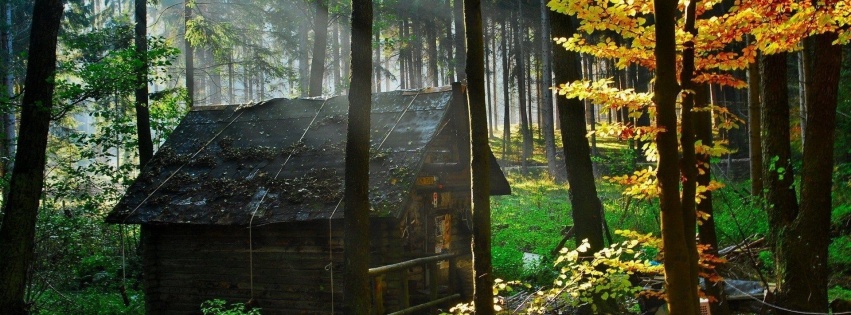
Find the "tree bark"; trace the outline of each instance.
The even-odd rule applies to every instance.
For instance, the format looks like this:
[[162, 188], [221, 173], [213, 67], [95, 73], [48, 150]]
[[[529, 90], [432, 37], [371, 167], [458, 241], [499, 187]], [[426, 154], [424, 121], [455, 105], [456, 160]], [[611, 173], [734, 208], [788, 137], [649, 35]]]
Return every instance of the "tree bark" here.
[[[2, 99], [9, 102], [14, 95], [14, 73], [12, 65], [14, 54], [12, 23], [12, 5], [11, 1], [5, 1], [3, 8], [5, 25], [2, 31], [2, 43], [4, 47], [3, 56], [3, 71], [4, 89], [5, 95]], [[14, 164], [14, 157], [16, 153], [16, 119], [14, 110], [10, 110], [2, 114], [3, 135], [2, 152], [5, 159], [0, 170], [0, 176], [5, 176], [11, 172]], [[4, 197], [8, 189], [4, 189]]]
[[507, 28], [508, 21], [507, 19], [502, 22], [501, 29], [502, 65], [503, 99], [504, 103], [503, 118], [503, 145], [502, 160], [505, 164], [510, 154], [511, 135], [510, 114], [510, 88], [509, 65], [508, 56], [509, 52], [508, 47], [508, 42], [507, 38], [509, 34]]
[[20, 133], [14, 167], [10, 183], [8, 199], [4, 205], [3, 223], [0, 227], [0, 294], [0, 310], [7, 314], [16, 315], [29, 313], [24, 298], [28, 270], [33, 260], [35, 229], [41, 193], [43, 188], [47, 141], [53, 106], [54, 82], [56, 63], [57, 36], [63, 11], [62, 0], [37, 0], [34, 2], [25, 85], [25, 92], [21, 106]]
[[466, 79], [466, 67], [465, 63], [466, 59], [465, 53], [466, 49], [465, 44], [464, 24], [463, 9], [463, 4], [462, 0], [453, 0], [454, 9], [453, 7], [455, 32], [454, 36], [455, 40], [455, 57], [454, 61], [456, 73], [456, 82], [464, 82]]
[[[562, 142], [564, 149], [567, 178], [570, 187], [571, 205], [575, 232], [575, 238], [578, 245], [584, 239], [588, 239], [591, 246], [588, 252], [592, 253], [600, 250], [604, 247], [601, 211], [602, 206], [597, 194], [592, 165], [590, 157], [591, 152], [586, 134], [585, 113], [583, 103], [577, 98], [556, 97], [556, 103], [561, 123]], [[553, 69], [556, 85], [581, 80], [576, 53], [568, 51], [561, 47], [553, 47]], [[569, 16], [562, 14], [552, 14], [550, 25], [552, 36], [558, 38], [564, 37], [569, 38], [577, 31]]]
[[[520, 129], [522, 140], [522, 144], [521, 167], [524, 174], [528, 173], [528, 163], [527, 159], [531, 156], [531, 135], [526, 104], [526, 74], [525, 65], [521, 39], [521, 24], [519, 21], [519, 16], [515, 16], [516, 20], [513, 26], [515, 32], [514, 37], [515, 60], [517, 65], [514, 73], [517, 81], [517, 93], [519, 98], [518, 105], [520, 124]], [[518, 1], [518, 6], [521, 4]]]
[[348, 126], [345, 163], [344, 214], [344, 267], [347, 273], [344, 289], [346, 300], [346, 314], [370, 314], [371, 292], [368, 273], [369, 263], [370, 226], [369, 217], [369, 165], [371, 101], [372, 65], [371, 45], [373, 21], [373, 7], [372, 0], [352, 0], [352, 29], [351, 50], [352, 62], [351, 66], [352, 74], [349, 92], [349, 122]]
[[[184, 52], [186, 72], [185, 85], [187, 91], [188, 107], [190, 108], [194, 107], [195, 97], [194, 61], [194, 49], [185, 35], [184, 42]], [[184, 29], [187, 30], [187, 27], [192, 18], [192, 9], [189, 5], [189, 1], [184, 0]]]
[[[699, 288], [698, 275], [699, 271], [697, 245], [694, 232], [697, 224], [695, 199], [698, 173], [695, 149], [695, 130], [694, 113], [696, 85], [692, 81], [695, 69], [695, 55], [694, 42], [690, 40], [684, 43], [682, 55], [682, 66], [680, 76], [680, 83], [683, 89], [691, 92], [681, 93], [682, 97], [680, 146], [682, 150], [682, 156], [680, 160], [680, 171], [682, 175], [682, 195], [681, 202], [683, 221], [683, 234], [689, 260], [690, 273], [693, 274], [691, 288]], [[684, 30], [696, 37], [698, 33], [695, 26], [697, 1], [693, 0], [687, 3], [685, 10], [685, 21]], [[694, 310], [699, 310], [699, 300], [696, 290], [692, 300]]]
[[[814, 35], [813, 44], [816, 54], [812, 61], [812, 71], [820, 75], [809, 77], [813, 80], [806, 90], [806, 119], [810, 126], [820, 126], [816, 128], [806, 128], [804, 136], [806, 143], [803, 154], [803, 163], [801, 179], [801, 198], [800, 211], [793, 220], [780, 228], [777, 250], [780, 256], [777, 262], [778, 274], [782, 283], [777, 298], [780, 306], [797, 311], [824, 313], [828, 311], [828, 297], [827, 293], [830, 271], [828, 267], [828, 246], [830, 242], [830, 228], [833, 161], [838, 87], [841, 65], [841, 46], [831, 44], [838, 36], [834, 33]], [[795, 314], [780, 310], [779, 314]]]
[[[763, 193], [763, 181], [762, 176], [763, 166], [761, 140], [762, 135], [761, 122], [761, 108], [760, 91], [761, 81], [759, 65], [759, 61], [749, 64], [747, 71], [748, 85], [748, 105], [749, 157], [749, 161], [751, 184], [751, 196], [761, 196]], [[761, 57], [757, 55], [757, 61]]]
[[138, 86], [135, 91], [135, 103], [139, 157], [139, 168], [141, 169], [153, 157], [153, 145], [150, 127], [150, 118], [148, 102], [148, 81], [147, 77], [148, 71], [147, 48], [147, 5], [145, 0], [135, 0], [135, 37], [136, 55], [142, 60], [142, 65], [137, 70], [136, 77]]
[[778, 235], [781, 227], [790, 225], [798, 213], [797, 200], [794, 185], [794, 178], [791, 166], [791, 154], [789, 124], [790, 120], [787, 81], [787, 56], [784, 52], [772, 55], [763, 55], [761, 61], [761, 99], [763, 103], [762, 120], [762, 127], [764, 131], [762, 139], [763, 171], [763, 185], [766, 190], [766, 199], [768, 206], [769, 231], [768, 236], [769, 244], [775, 244], [778, 240]]
[[[709, 147], [713, 147], [712, 114], [708, 106], [708, 87], [705, 83], [695, 87], [695, 109], [694, 114], [695, 136], [696, 140]], [[706, 191], [700, 194], [701, 201], [696, 206], [696, 210], [709, 216], [702, 220], [702, 224], [698, 224], [699, 243], [710, 247], [707, 253], [718, 256], [718, 246], [715, 219], [712, 196], [712, 192]], [[723, 282], [712, 283], [708, 278], [704, 278], [706, 285], [705, 294], [715, 297], [716, 302], [710, 304], [710, 310], [712, 314], [721, 315], [729, 314], [730, 312], [723, 289]], [[697, 185], [705, 187], [709, 185], [711, 180], [711, 157], [707, 153], [696, 154], [697, 166], [699, 170], [696, 179]]]
[[552, 66], [551, 62], [553, 49], [552, 40], [550, 33], [550, 11], [546, 5], [547, 0], [541, 0], [541, 20], [542, 26], [541, 31], [541, 35], [542, 92], [542, 103], [540, 107], [542, 118], [542, 122], [541, 126], [544, 140], [549, 173], [554, 178], [560, 181], [564, 180], [566, 176], [557, 164], [556, 157], [556, 151], [554, 131], [553, 104], [553, 94], [551, 88], [553, 87], [552, 74]]
[[314, 21], [314, 32], [313, 55], [310, 71], [309, 91], [308, 96], [314, 97], [322, 95], [323, 82], [324, 76], [326, 51], [328, 30], [328, 8], [324, 0], [317, 0], [315, 5], [316, 7], [316, 15]]
[[665, 252], [665, 279], [669, 313], [674, 314], [698, 314], [697, 303], [697, 288], [694, 284], [697, 278], [692, 263], [689, 238], [693, 247], [693, 225], [690, 233], [686, 233], [686, 222], [679, 191], [680, 171], [678, 160], [676, 101], [680, 88], [677, 83], [676, 72], [676, 44], [675, 40], [676, 0], [657, 0], [654, 2], [656, 43], [654, 50], [656, 58], [656, 73], [654, 102], [657, 109], [657, 127], [665, 130], [656, 135], [659, 158], [657, 177], [660, 192], [661, 226], [663, 245]]
[[464, 15], [467, 53], [466, 62], [466, 76], [469, 80], [468, 85], [468, 105], [470, 124], [472, 197], [473, 234], [474, 296], [474, 303], [476, 307], [476, 314], [488, 315], [494, 314], [493, 301], [493, 278], [491, 260], [491, 224], [489, 199], [490, 195], [489, 166], [489, 158], [490, 150], [488, 140], [487, 115], [484, 80], [484, 49], [480, 0], [464, 0]]

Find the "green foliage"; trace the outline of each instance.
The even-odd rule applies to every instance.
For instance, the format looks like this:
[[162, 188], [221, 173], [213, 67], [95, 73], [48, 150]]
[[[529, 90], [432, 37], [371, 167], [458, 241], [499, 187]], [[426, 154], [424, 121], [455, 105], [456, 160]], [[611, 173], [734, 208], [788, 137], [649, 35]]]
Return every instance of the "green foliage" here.
[[851, 290], [837, 286], [833, 286], [835, 287], [829, 288], [828, 293], [829, 298], [828, 300], [842, 299], [843, 300], [851, 300]]
[[523, 267], [522, 257], [524, 252], [537, 254], [547, 258], [559, 242], [562, 229], [571, 222], [568, 194], [566, 186], [556, 183], [544, 172], [540, 172], [524, 176], [516, 172], [510, 172], [506, 174], [512, 187], [512, 195], [491, 197], [493, 236], [493, 269], [496, 277], [507, 279], [515, 279], [536, 283], [549, 283], [552, 278], [551, 272], [542, 270], [538, 267], [532, 266]]
[[141, 290], [128, 290], [127, 295], [130, 305], [126, 306], [120, 293], [117, 289], [108, 291], [93, 288], [80, 291], [62, 292], [51, 290], [46, 291], [38, 297], [38, 302], [35, 310], [32, 314], [46, 315], [86, 314], [99, 315], [140, 315], [145, 314], [144, 309], [143, 296]]
[[607, 154], [603, 154], [591, 157], [592, 161], [598, 164], [602, 168], [601, 173], [605, 174], [618, 175], [632, 173], [635, 169], [638, 155], [637, 155], [636, 151], [628, 147], [625, 147], [613, 150]]
[[232, 303], [229, 306], [225, 300], [217, 299], [204, 301], [201, 306], [201, 310], [204, 315], [260, 315], [260, 309], [250, 307], [242, 303]]
[[851, 236], [847, 235], [842, 236], [832, 240], [828, 248], [828, 262], [833, 272], [841, 272], [843, 273], [851, 270]]

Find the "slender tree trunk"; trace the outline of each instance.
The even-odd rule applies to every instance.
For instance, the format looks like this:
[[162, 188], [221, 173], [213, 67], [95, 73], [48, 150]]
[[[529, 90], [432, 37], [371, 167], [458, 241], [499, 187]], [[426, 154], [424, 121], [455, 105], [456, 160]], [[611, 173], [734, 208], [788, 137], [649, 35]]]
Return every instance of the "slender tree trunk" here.
[[503, 117], [503, 146], [502, 159], [503, 163], [507, 163], [507, 159], [510, 154], [511, 136], [510, 111], [510, 88], [509, 65], [508, 56], [509, 52], [507, 39], [508, 35], [507, 27], [508, 21], [504, 20], [501, 26], [502, 67], [503, 97], [504, 106]]
[[[184, 38], [184, 52], [186, 72], [185, 85], [187, 91], [188, 103], [188, 107], [194, 107], [195, 97], [194, 58], [194, 49], [188, 39]], [[187, 27], [192, 18], [192, 9], [189, 5], [189, 1], [184, 1], [184, 29], [187, 30]]]
[[[657, 0], [654, 2], [656, 29], [656, 45], [654, 51], [656, 58], [655, 102], [657, 110], [657, 127], [665, 129], [656, 136], [659, 159], [657, 177], [660, 193], [662, 239], [665, 252], [665, 272], [666, 290], [668, 294], [668, 309], [671, 314], [697, 314], [697, 288], [694, 284], [698, 274], [693, 273], [692, 258], [690, 247], [694, 246], [693, 235], [693, 224], [691, 232], [686, 233], [685, 211], [681, 203], [679, 190], [680, 174], [678, 155], [676, 102], [680, 88], [677, 83], [676, 72], [676, 44], [675, 40], [676, 0]], [[684, 192], [685, 199], [694, 199]]]
[[[425, 27], [427, 44], [428, 55], [427, 74], [430, 85], [435, 87], [439, 85], [438, 81], [439, 77], [437, 63], [438, 65], [437, 32], [437, 28], [432, 26]], [[434, 25], [437, 25], [436, 20], [432, 19]]]
[[341, 93], [338, 93], [341, 85], [341, 69], [339, 61], [341, 56], [340, 33], [343, 32], [342, 28], [338, 23], [332, 27], [332, 46], [331, 65], [333, 72], [333, 94], [338, 95]]
[[[3, 77], [5, 89], [4, 88], [5, 96], [1, 99], [10, 102], [14, 94], [14, 73], [12, 65], [14, 54], [12, 23], [12, 5], [11, 1], [5, 1], [3, 6], [5, 26], [2, 31], [2, 45], [4, 45], [3, 57]], [[9, 109], [9, 111], [2, 113], [3, 135], [2, 152], [5, 159], [0, 170], [0, 176], [5, 176], [11, 172], [14, 164], [14, 157], [16, 153], [16, 118], [14, 110]], [[6, 196], [5, 188], [3, 195]]]
[[492, 69], [491, 76], [491, 82], [493, 94], [492, 92], [491, 97], [492, 101], [491, 104], [491, 112], [495, 131], [499, 124], [498, 115], [499, 108], [498, 104], [497, 81], [497, 60], [496, 29], [496, 20], [494, 16], [491, 20], [492, 27], [491, 32], [491, 60], [490, 69]]
[[[712, 114], [708, 106], [708, 87], [705, 83], [695, 87], [695, 111], [693, 112], [695, 129], [695, 138], [705, 146], [713, 147]], [[698, 226], [699, 242], [710, 247], [706, 253], [718, 256], [718, 245], [712, 195], [711, 191], [705, 191], [699, 194], [701, 200], [696, 206], [696, 211], [708, 215]], [[726, 302], [726, 296], [723, 292], [723, 282], [711, 282], [709, 277], [705, 277], [706, 288], [705, 293], [715, 298], [716, 302], [710, 304], [711, 313], [717, 315], [725, 315], [730, 314], [729, 306]], [[709, 154], [704, 152], [696, 155], [697, 165], [699, 169], [696, 179], [698, 186], [707, 187], [711, 180], [711, 158]]]
[[368, 274], [370, 237], [369, 204], [369, 165], [371, 101], [372, 64], [371, 45], [373, 21], [373, 5], [371, 0], [352, 0], [352, 41], [351, 45], [352, 67], [352, 76], [349, 92], [349, 122], [348, 126], [345, 162], [344, 217], [344, 266], [346, 273], [344, 291], [346, 299], [346, 314], [371, 314], [370, 281]]
[[[748, 83], [748, 99], [749, 153], [749, 160], [751, 184], [751, 195], [760, 197], [763, 193], [763, 181], [762, 176], [763, 166], [761, 141], [761, 107], [760, 92], [761, 80], [759, 66], [759, 61], [749, 64], [747, 71]], [[757, 55], [757, 61], [761, 57]]]
[[[680, 171], [682, 175], [682, 195], [681, 202], [683, 221], [683, 234], [689, 260], [690, 274], [694, 276], [691, 279], [691, 288], [699, 288], [698, 276], [699, 271], [697, 245], [694, 231], [697, 224], [695, 198], [698, 172], [695, 148], [695, 128], [694, 115], [695, 93], [682, 93], [682, 98], [680, 146], [682, 150], [682, 156], [680, 160]], [[683, 89], [693, 91], [697, 88], [692, 79], [694, 75], [695, 67], [694, 63], [695, 59], [694, 42], [690, 40], [685, 42], [682, 55], [682, 67], [679, 80]], [[684, 30], [696, 37], [698, 33], [695, 26], [697, 1], [691, 1], [686, 5]], [[694, 291], [694, 296], [692, 297], [693, 309], [699, 310], [699, 301], [697, 291]]]
[[309, 96], [313, 97], [322, 95], [323, 84], [325, 65], [325, 59], [327, 47], [328, 23], [328, 8], [324, 0], [317, 0], [315, 4], [316, 10], [316, 15], [314, 21], [314, 32], [313, 57], [310, 69]]
[[[541, 127], [545, 144], [546, 156], [550, 175], [558, 180], [565, 180], [565, 175], [557, 164], [556, 157], [556, 151], [553, 121], [553, 94], [550, 88], [553, 87], [552, 77], [551, 56], [553, 51], [552, 38], [550, 34], [550, 10], [546, 7], [547, 0], [541, 0], [541, 20], [542, 26], [541, 37], [542, 89], [543, 99], [540, 108], [542, 119]], [[583, 129], [585, 129], [584, 118], [583, 119]], [[556, 49], [563, 49], [561, 46]]]
[[457, 77], [457, 82], [463, 82], [466, 80], [465, 63], [466, 58], [465, 53], [466, 48], [465, 45], [465, 40], [463, 14], [463, 0], [453, 0], [453, 6], [455, 33], [455, 66]]
[[299, 96], [306, 96], [309, 90], [309, 79], [310, 73], [309, 62], [309, 41], [308, 36], [309, 30], [307, 25], [303, 24], [299, 26], [299, 64], [298, 68], [299, 72]]
[[375, 48], [374, 53], [374, 59], [373, 72], [375, 81], [373, 87], [374, 92], [382, 92], [381, 80], [382, 81], [381, 57], [380, 36], [380, 32], [374, 32], [374, 42], [378, 43]]
[[233, 105], [235, 101], [234, 94], [234, 78], [235, 74], [234, 67], [233, 52], [230, 52], [228, 56], [228, 103]]
[[519, 100], [518, 105], [522, 143], [521, 169], [524, 174], [528, 172], [528, 163], [527, 159], [531, 156], [531, 135], [526, 105], [526, 84], [525, 80], [526, 73], [525, 69], [524, 58], [521, 40], [521, 27], [520, 22], [516, 21], [513, 25], [515, 32], [514, 36], [515, 56], [515, 60], [517, 64], [515, 75], [517, 82]]
[[490, 151], [488, 139], [487, 117], [484, 80], [484, 49], [480, 0], [464, 0], [464, 16], [467, 53], [466, 62], [466, 76], [469, 80], [468, 87], [468, 103], [470, 123], [471, 155], [472, 201], [473, 225], [473, 243], [472, 247], [474, 271], [474, 303], [476, 307], [476, 314], [485, 315], [494, 314], [493, 301], [493, 278], [491, 260], [491, 224], [489, 200], [490, 195], [489, 166], [489, 159]]
[[137, 56], [142, 59], [142, 66], [137, 69], [136, 77], [138, 86], [135, 92], [135, 103], [139, 156], [140, 161], [139, 166], [140, 170], [153, 157], [153, 145], [150, 127], [150, 122], [148, 102], [148, 85], [147, 74], [148, 70], [147, 49], [147, 6], [145, 0], [135, 0], [135, 43]]
[[339, 60], [341, 68], [341, 72], [342, 82], [345, 86], [343, 87], [348, 87], [348, 83], [350, 82], [350, 72], [351, 56], [347, 51], [351, 46], [351, 34], [345, 30], [351, 29], [349, 24], [349, 27], [345, 27], [345, 25], [341, 25], [341, 51], [343, 52], [343, 56]]
[[[442, 47], [445, 47], [446, 59], [444, 72], [445, 74], [445, 82], [451, 83], [452, 82], [458, 82], [454, 80], [456, 74], [453, 48], [454, 40], [452, 28], [452, 14], [446, 14], [443, 23], [446, 30], [446, 35], [442, 41]], [[444, 12], [452, 12], [451, 0], [445, 0], [440, 3]]]
[[[837, 37], [836, 33], [827, 33], [814, 36], [812, 44], [816, 53], [812, 61], [812, 71], [820, 75], [809, 77], [813, 80], [806, 90], [806, 120], [812, 122], [811, 127], [818, 123], [819, 128], [806, 128], [804, 136], [806, 143], [803, 154], [803, 163], [801, 179], [801, 198], [800, 211], [792, 222], [782, 227], [779, 235], [778, 251], [781, 256], [777, 262], [778, 274], [782, 283], [778, 297], [778, 303], [783, 307], [797, 311], [824, 313], [828, 311], [828, 297], [827, 292], [830, 273], [828, 266], [828, 246], [830, 242], [830, 230], [832, 178], [837, 99], [841, 65], [841, 46], [832, 44]], [[780, 311], [779, 314], [794, 314]]]
[[0, 296], [0, 308], [5, 314], [16, 315], [28, 314], [30, 310], [24, 300], [28, 270], [34, 257], [35, 230], [41, 192], [43, 188], [47, 141], [53, 106], [54, 83], [53, 78], [55, 74], [57, 38], [64, 6], [60, 0], [36, 0], [34, 4], [31, 28], [24, 96], [22, 100], [20, 134], [18, 145], [21, 149], [16, 152], [15, 163], [10, 182], [8, 198], [3, 208], [5, 214], [0, 229]]
[[[491, 90], [491, 83], [494, 79], [493, 72], [489, 73], [486, 69], [484, 77], [485, 78], [486, 96], [486, 102], [487, 100], [486, 108], [487, 110], [488, 132], [490, 138], [494, 138], [494, 131], [496, 123], [496, 119], [491, 119], [493, 112], [492, 92], [496, 92]], [[484, 44], [484, 63], [485, 67], [490, 66], [490, 57], [487, 50], [493, 50], [493, 47], [488, 47], [489, 42], [483, 40]], [[487, 19], [485, 19], [483, 30], [483, 38], [492, 38], [494, 34], [488, 34]]]

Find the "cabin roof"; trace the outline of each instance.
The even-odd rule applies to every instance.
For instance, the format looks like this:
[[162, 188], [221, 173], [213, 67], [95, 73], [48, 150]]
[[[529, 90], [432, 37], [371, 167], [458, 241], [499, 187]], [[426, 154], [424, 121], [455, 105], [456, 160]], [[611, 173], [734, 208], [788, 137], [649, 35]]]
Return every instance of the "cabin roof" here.
[[[189, 112], [137, 178], [105, 221], [112, 223], [251, 225], [336, 218], [343, 218], [342, 206], [345, 149], [348, 120], [348, 101], [346, 96], [327, 98], [276, 99], [249, 105], [204, 106]], [[398, 216], [414, 184], [416, 175], [422, 167], [427, 145], [449, 124], [454, 93], [449, 87], [410, 91], [397, 91], [373, 94], [372, 103], [370, 181], [370, 198], [373, 216]], [[507, 182], [492, 156], [492, 194], [510, 194]], [[461, 107], [467, 102], [455, 100]]]

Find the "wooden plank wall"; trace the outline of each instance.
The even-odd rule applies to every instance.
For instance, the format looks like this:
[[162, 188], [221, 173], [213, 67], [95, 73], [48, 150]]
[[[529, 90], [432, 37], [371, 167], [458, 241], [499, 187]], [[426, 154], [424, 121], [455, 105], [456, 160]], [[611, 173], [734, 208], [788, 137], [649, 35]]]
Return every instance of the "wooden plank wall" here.
[[[244, 227], [172, 225], [160, 227], [147, 225], [145, 242], [146, 254], [145, 274], [147, 314], [200, 314], [200, 304], [209, 299], [223, 299], [229, 302], [247, 302], [251, 296], [249, 244], [249, 230]], [[332, 292], [335, 306], [334, 314], [342, 314], [343, 263], [342, 221], [336, 220], [329, 235], [329, 221], [276, 224], [252, 228], [253, 250], [254, 297], [263, 314], [331, 314]], [[373, 220], [372, 266], [401, 260], [401, 244], [388, 222]], [[399, 308], [399, 277], [389, 276], [385, 280], [385, 309], [391, 310]], [[333, 285], [330, 271], [325, 268], [333, 263]]]

